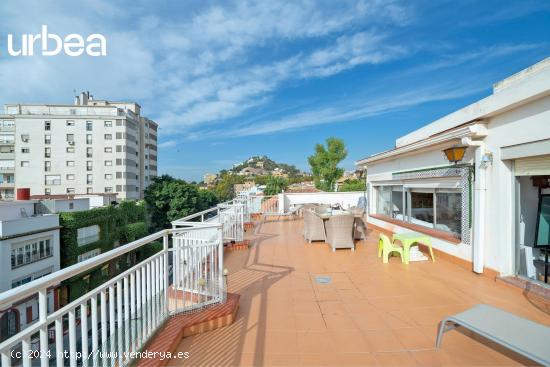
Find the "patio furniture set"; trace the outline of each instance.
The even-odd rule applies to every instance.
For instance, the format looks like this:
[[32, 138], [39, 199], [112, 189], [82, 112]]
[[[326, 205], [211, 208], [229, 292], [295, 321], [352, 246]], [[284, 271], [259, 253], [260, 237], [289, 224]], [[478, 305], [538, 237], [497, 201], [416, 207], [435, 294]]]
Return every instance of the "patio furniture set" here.
[[344, 210], [339, 206], [334, 207], [323, 204], [304, 204], [301, 209], [304, 219], [304, 226], [303, 235], [310, 243], [314, 241], [324, 241], [331, 246], [333, 252], [341, 248], [348, 248], [355, 251], [355, 239], [361, 239], [366, 237], [366, 226], [362, 218], [364, 213], [364, 209], [355, 207]]

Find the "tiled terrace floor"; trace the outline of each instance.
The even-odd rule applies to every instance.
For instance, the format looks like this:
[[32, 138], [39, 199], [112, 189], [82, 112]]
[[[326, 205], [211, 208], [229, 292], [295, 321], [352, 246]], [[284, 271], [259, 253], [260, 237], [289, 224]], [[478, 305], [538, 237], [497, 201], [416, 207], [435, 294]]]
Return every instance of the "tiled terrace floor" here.
[[[529, 299], [518, 290], [477, 275], [444, 260], [418, 262], [404, 265], [395, 257], [385, 266], [376, 255], [377, 232], [371, 230], [366, 241], [359, 242], [357, 251], [341, 250], [334, 253], [322, 242], [309, 244], [301, 237], [302, 221], [282, 221], [267, 222], [255, 230], [255, 244], [251, 249], [231, 252], [226, 255], [226, 265], [230, 272], [228, 282], [230, 291], [241, 294], [241, 302], [236, 321], [233, 325], [184, 339], [177, 349], [191, 353], [184, 365], [327, 365], [331, 366], [358, 365], [516, 365], [530, 362], [458, 329], [445, 334], [442, 350], [436, 351], [434, 346], [437, 324], [445, 315], [456, 313], [478, 303], [488, 303], [550, 326], [550, 311], [547, 307]], [[315, 284], [314, 278], [319, 275], [332, 276], [332, 284]]]

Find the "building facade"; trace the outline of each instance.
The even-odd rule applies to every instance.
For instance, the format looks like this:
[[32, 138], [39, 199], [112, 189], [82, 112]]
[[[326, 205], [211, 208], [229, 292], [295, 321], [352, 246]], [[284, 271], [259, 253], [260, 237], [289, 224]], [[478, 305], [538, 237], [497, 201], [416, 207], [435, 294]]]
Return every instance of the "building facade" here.
[[[60, 235], [59, 218], [58, 214], [40, 215], [34, 210], [38, 202], [26, 200], [24, 201], [8, 201], [0, 202], [0, 293], [17, 287], [54, 272], [60, 270]], [[5, 309], [0, 310], [0, 339], [4, 339], [38, 319], [38, 303], [37, 298], [31, 298]], [[56, 307], [55, 292], [51, 288], [48, 293], [48, 307], [51, 311]]]
[[[0, 157], [0, 169], [14, 187], [30, 188], [32, 195], [88, 194], [101, 193], [117, 193], [118, 199], [138, 199], [143, 197], [143, 192], [151, 180], [157, 173], [157, 123], [140, 115], [140, 106], [136, 103], [96, 100], [87, 92], [75, 98], [74, 105], [53, 105], [9, 104], [5, 106], [5, 115], [0, 118], [3, 123], [0, 140]], [[8, 199], [13, 197], [13, 192], [5, 191], [2, 197]]]
[[[493, 92], [490, 96], [448, 115], [398, 139], [395, 148], [358, 161], [357, 165], [367, 168], [367, 182], [369, 193], [369, 223], [394, 232], [416, 231], [431, 235], [433, 247], [471, 266], [472, 270], [478, 273], [487, 272], [544, 282], [544, 251], [550, 240], [550, 58], [539, 63], [494, 85]], [[443, 151], [450, 148], [457, 152], [464, 152], [464, 157], [452, 164]]]

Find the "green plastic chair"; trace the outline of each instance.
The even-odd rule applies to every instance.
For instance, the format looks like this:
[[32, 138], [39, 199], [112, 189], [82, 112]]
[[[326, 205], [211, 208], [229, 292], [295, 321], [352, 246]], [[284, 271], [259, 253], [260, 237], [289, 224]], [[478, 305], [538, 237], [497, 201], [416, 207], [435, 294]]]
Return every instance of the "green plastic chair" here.
[[403, 248], [399, 246], [394, 246], [386, 235], [380, 234], [379, 240], [378, 253], [378, 257], [383, 257], [383, 263], [388, 263], [389, 258], [391, 254], [395, 253], [399, 253], [401, 258], [401, 262], [403, 262]]

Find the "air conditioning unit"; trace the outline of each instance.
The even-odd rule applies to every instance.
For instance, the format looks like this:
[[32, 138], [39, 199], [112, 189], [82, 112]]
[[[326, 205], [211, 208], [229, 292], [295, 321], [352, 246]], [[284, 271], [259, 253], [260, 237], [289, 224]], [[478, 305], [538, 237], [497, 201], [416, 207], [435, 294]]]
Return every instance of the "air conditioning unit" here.
[[68, 141], [69, 146], [70, 145], [74, 145], [76, 143], [73, 141]]

